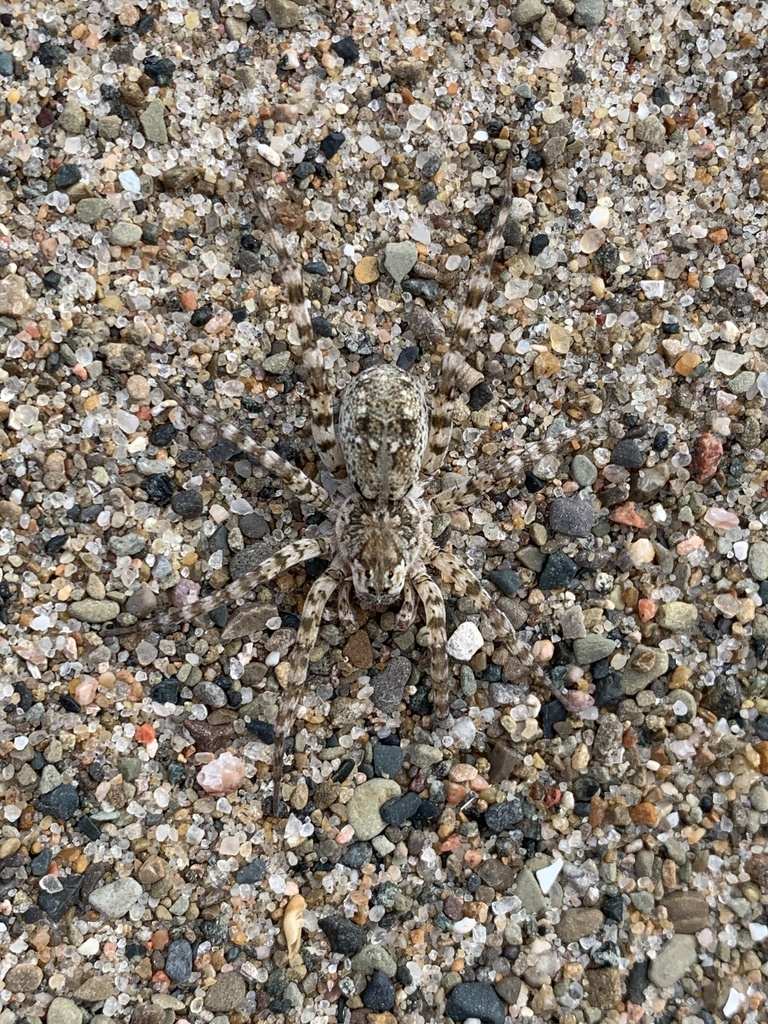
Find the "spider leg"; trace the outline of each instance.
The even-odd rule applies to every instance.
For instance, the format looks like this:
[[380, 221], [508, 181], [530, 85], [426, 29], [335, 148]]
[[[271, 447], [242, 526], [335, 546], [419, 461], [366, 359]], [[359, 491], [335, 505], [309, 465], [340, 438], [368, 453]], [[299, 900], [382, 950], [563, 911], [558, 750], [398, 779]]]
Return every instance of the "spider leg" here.
[[403, 632], [409, 629], [414, 623], [416, 616], [416, 593], [413, 586], [410, 581], [406, 581], [403, 591], [403, 600], [394, 627], [396, 632]]
[[[482, 495], [487, 493], [502, 481], [511, 478], [517, 481], [523, 478], [525, 468], [522, 455], [517, 452], [511, 452], [493, 470], [466, 477], [464, 482], [440, 492], [433, 499], [433, 508], [442, 512], [451, 512], [475, 503]], [[579, 436], [581, 432], [568, 427], [554, 437], [544, 439], [525, 446], [525, 459], [530, 462], [535, 462], [547, 455], [555, 452], [567, 442]]]
[[512, 656], [539, 678], [544, 679], [544, 673], [533, 657], [528, 645], [517, 637], [514, 628], [504, 613], [497, 607], [476, 576], [456, 553], [441, 550], [434, 553], [430, 559], [433, 565], [446, 576], [450, 583], [471, 600], [477, 609], [483, 613], [497, 634], [498, 638], [507, 648]]
[[153, 631], [165, 632], [172, 626], [191, 621], [198, 616], [208, 613], [224, 604], [233, 602], [244, 596], [259, 585], [269, 581], [291, 566], [327, 554], [331, 547], [331, 542], [325, 538], [297, 540], [286, 545], [259, 565], [255, 570], [232, 582], [225, 587], [191, 604], [126, 627], [114, 627], [103, 632], [102, 636], [109, 637], [133, 634], [143, 635]]
[[289, 255], [283, 237], [276, 228], [269, 204], [261, 192], [255, 191], [256, 206], [268, 229], [272, 246], [279, 259], [280, 271], [293, 321], [297, 329], [301, 358], [308, 382], [313, 439], [323, 464], [333, 473], [343, 467], [344, 460], [334, 432], [332, 396], [326, 381], [322, 351], [316, 341], [310, 315], [307, 308], [301, 269]]
[[437, 472], [444, 461], [450, 438], [453, 420], [453, 412], [458, 379], [463, 365], [467, 341], [479, 318], [479, 310], [490, 283], [495, 253], [503, 239], [504, 229], [511, 213], [513, 197], [513, 162], [509, 157], [507, 161], [504, 195], [494, 225], [487, 235], [485, 249], [479, 265], [470, 278], [464, 304], [458, 316], [450, 349], [443, 358], [435, 392], [433, 399], [429, 438], [422, 464], [423, 475], [430, 476]]
[[309, 477], [299, 468], [284, 460], [273, 450], [261, 444], [228, 422], [213, 416], [200, 408], [185, 396], [177, 392], [163, 381], [158, 381], [158, 385], [168, 397], [176, 401], [182, 410], [194, 418], [215, 428], [225, 438], [235, 444], [244, 452], [258, 459], [264, 468], [283, 482], [300, 501], [310, 505], [319, 511], [326, 511], [331, 503], [330, 497], [324, 488]]
[[352, 582], [351, 578], [347, 578], [341, 583], [338, 600], [338, 614], [340, 623], [342, 627], [347, 633], [354, 633], [358, 628], [357, 618], [351, 600], [351, 592]]
[[431, 661], [432, 693], [437, 717], [441, 719], [447, 717], [449, 698], [449, 666], [446, 651], [446, 616], [444, 600], [438, 584], [429, 576], [423, 564], [419, 566], [411, 579], [424, 607]]
[[272, 812], [276, 818], [279, 813], [280, 787], [283, 774], [285, 739], [294, 726], [298, 710], [305, 695], [310, 653], [315, 644], [324, 610], [329, 599], [345, 576], [340, 568], [332, 566], [313, 583], [306, 597], [298, 631], [297, 642], [290, 656], [285, 688], [279, 707], [274, 732], [273, 781], [273, 793]]

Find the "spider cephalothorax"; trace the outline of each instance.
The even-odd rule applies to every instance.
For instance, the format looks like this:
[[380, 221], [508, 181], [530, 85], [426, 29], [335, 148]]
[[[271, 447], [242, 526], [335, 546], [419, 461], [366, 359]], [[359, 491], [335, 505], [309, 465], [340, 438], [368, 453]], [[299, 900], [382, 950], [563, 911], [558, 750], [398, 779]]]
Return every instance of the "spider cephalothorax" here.
[[[329, 559], [328, 568], [314, 581], [306, 597], [275, 725], [273, 812], [278, 813], [285, 740], [294, 723], [305, 692], [309, 661], [328, 599], [337, 591], [340, 622], [350, 631], [358, 627], [350, 596], [354, 589], [356, 604], [375, 609], [401, 602], [395, 628], [404, 629], [415, 620], [419, 601], [423, 607], [431, 659], [432, 690], [436, 714], [444, 718], [448, 711], [449, 679], [444, 601], [433, 570], [476, 604], [510, 650], [523, 664], [535, 668], [529, 650], [459, 555], [434, 545], [431, 528], [434, 511], [450, 513], [471, 504], [510, 477], [520, 478], [523, 469], [519, 453], [508, 454], [491, 471], [466, 477], [462, 482], [428, 497], [425, 487], [442, 465], [451, 435], [453, 405], [464, 365], [462, 355], [489, 282], [493, 259], [511, 210], [513, 193], [510, 165], [503, 200], [479, 267], [470, 279], [465, 304], [457, 317], [451, 349], [443, 358], [430, 408], [420, 385], [400, 368], [383, 363], [364, 370], [346, 387], [341, 399], [338, 427], [334, 428], [333, 403], [304, 297], [301, 271], [288, 255], [265, 199], [257, 192], [257, 204], [279, 258], [282, 279], [298, 333], [301, 358], [308, 384], [313, 438], [322, 463], [334, 474], [345, 467], [353, 490], [332, 499], [324, 487], [240, 430], [185, 402], [190, 415], [216, 426], [223, 436], [256, 458], [303, 502], [332, 519], [333, 529], [319, 537], [289, 542], [249, 574], [197, 602], [135, 626], [113, 629], [111, 634], [166, 629], [233, 601], [297, 564], [315, 558]], [[569, 430], [526, 449], [532, 460], [558, 448], [573, 432]], [[162, 383], [173, 399], [176, 394]]]

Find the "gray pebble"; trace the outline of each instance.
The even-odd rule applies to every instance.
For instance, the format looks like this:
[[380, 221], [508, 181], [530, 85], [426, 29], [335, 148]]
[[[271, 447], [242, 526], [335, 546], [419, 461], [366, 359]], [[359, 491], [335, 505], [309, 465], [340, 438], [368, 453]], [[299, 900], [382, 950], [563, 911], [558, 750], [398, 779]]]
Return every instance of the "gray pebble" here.
[[280, 352], [267, 356], [263, 361], [263, 369], [267, 372], [274, 375], [284, 374], [287, 370], [291, 361], [291, 353], [287, 351]]
[[446, 1005], [445, 1012], [448, 1017], [457, 1022], [463, 1022], [471, 1019], [478, 1020], [485, 1024], [504, 1024], [506, 1013], [504, 1006], [492, 985], [486, 982], [461, 982], [452, 989]]
[[624, 438], [618, 441], [614, 448], [612, 453], [611, 462], [616, 465], [631, 469], [638, 469], [642, 467], [645, 461], [645, 457], [633, 439]]
[[415, 243], [410, 241], [388, 243], [385, 247], [384, 254], [384, 266], [388, 273], [397, 284], [401, 284], [416, 264], [418, 257], [418, 252]]
[[616, 644], [614, 640], [598, 634], [587, 634], [586, 636], [574, 640], [573, 648], [577, 664], [582, 666], [589, 665], [609, 657], [616, 651]]
[[633, 652], [629, 662], [622, 672], [622, 679], [624, 694], [628, 696], [635, 695], [649, 686], [653, 681], [666, 673], [668, 669], [669, 659], [667, 652], [642, 645], [638, 645]]
[[380, 815], [380, 808], [386, 801], [401, 796], [400, 786], [393, 780], [374, 778], [356, 787], [346, 807], [348, 823], [355, 829], [356, 839], [362, 841], [370, 840], [381, 833], [387, 825]]
[[646, 143], [652, 149], [658, 149], [663, 148], [666, 142], [667, 136], [665, 127], [662, 121], [655, 115], [651, 115], [644, 120], [637, 123], [635, 127], [635, 136], [638, 141]]
[[116, 618], [120, 611], [120, 605], [114, 600], [95, 600], [90, 598], [73, 602], [68, 607], [71, 615], [82, 622], [93, 624], [103, 624]]
[[540, 0], [522, 0], [512, 9], [511, 14], [512, 21], [520, 27], [525, 27], [538, 21], [544, 16], [546, 9]]
[[570, 537], [586, 537], [590, 535], [595, 519], [595, 512], [590, 502], [572, 497], [558, 497], [551, 502], [549, 513], [549, 525], [555, 531]]
[[573, 479], [580, 487], [585, 488], [591, 487], [597, 479], [598, 473], [597, 469], [591, 460], [586, 456], [582, 454], [578, 454], [573, 457], [571, 464], [571, 475]]
[[660, 463], [655, 466], [648, 468], [641, 468], [632, 482], [631, 496], [632, 500], [643, 502], [647, 501], [659, 494], [667, 485], [669, 479], [670, 471], [668, 463]]
[[184, 490], [175, 492], [171, 500], [171, 507], [176, 514], [183, 518], [194, 518], [198, 517], [202, 514], [204, 506], [202, 494], [198, 491], [193, 489], [191, 490]]
[[376, 970], [380, 970], [391, 979], [395, 976], [397, 965], [395, 960], [382, 944], [371, 945], [365, 946], [353, 957], [351, 965], [353, 971], [369, 976]]
[[110, 208], [110, 204], [107, 200], [100, 198], [86, 198], [81, 200], [76, 204], [75, 213], [76, 219], [81, 223], [91, 225], [103, 219]]
[[573, 15], [573, 21], [580, 26], [589, 29], [593, 29], [599, 26], [605, 18], [605, 4], [604, 0], [576, 0]]
[[135, 533], [127, 533], [123, 535], [110, 537], [107, 545], [109, 550], [119, 557], [136, 555], [146, 547], [147, 542], [147, 538]]
[[143, 133], [148, 141], [158, 144], [168, 144], [168, 138], [165, 120], [165, 105], [160, 98], [151, 100], [139, 118]]
[[83, 1014], [83, 1009], [71, 1000], [63, 997], [57, 997], [53, 999], [48, 1007], [46, 1015], [46, 1024], [82, 1024]]
[[422, 298], [427, 302], [434, 302], [438, 296], [439, 290], [439, 283], [435, 280], [425, 280], [414, 278], [406, 278], [402, 283], [403, 291], [408, 292], [413, 296]]
[[193, 963], [192, 948], [189, 942], [183, 939], [178, 939], [170, 942], [166, 956], [165, 969], [166, 974], [174, 981], [179, 984], [187, 983], [191, 974]]
[[214, 983], [205, 993], [204, 1002], [205, 1008], [214, 1013], [226, 1013], [235, 1011], [245, 1000], [247, 990], [245, 981], [241, 974], [235, 971], [219, 974]]
[[211, 681], [202, 680], [194, 687], [193, 694], [195, 700], [207, 707], [212, 708], [221, 708], [227, 706], [227, 699], [226, 694], [222, 688]]
[[698, 619], [698, 610], [695, 605], [680, 601], [674, 601], [660, 606], [656, 615], [656, 621], [660, 627], [674, 633], [687, 632], [695, 625]]
[[659, 952], [656, 957], [650, 964], [648, 974], [650, 982], [660, 989], [666, 989], [684, 977], [697, 960], [697, 948], [696, 939], [691, 935], [680, 934], [673, 936]]
[[144, 893], [142, 887], [138, 881], [130, 877], [122, 877], [93, 891], [88, 898], [89, 904], [109, 919], [116, 920], [128, 914]]
[[141, 585], [138, 589], [131, 594], [125, 602], [124, 611], [129, 613], [135, 616], [139, 619], [144, 618], [152, 614], [157, 607], [158, 601], [157, 595], [146, 585]]
[[69, 134], [76, 135], [82, 134], [85, 130], [86, 124], [86, 116], [85, 112], [80, 104], [71, 98], [66, 104], [58, 119], [58, 126]]
[[373, 696], [374, 707], [382, 714], [388, 716], [394, 714], [402, 698], [405, 685], [410, 677], [411, 671], [410, 662], [404, 657], [395, 657], [390, 660], [382, 671], [373, 680], [374, 691]]
[[142, 229], [140, 225], [131, 222], [121, 221], [116, 224], [112, 229], [110, 237], [113, 243], [122, 247], [128, 247], [136, 245], [141, 239], [142, 235]]
[[750, 545], [748, 555], [748, 566], [751, 576], [757, 581], [761, 581], [768, 580], [768, 542], [762, 541], [756, 541]]
[[293, 28], [299, 25], [305, 16], [300, 5], [290, 0], [266, 0], [265, 6], [270, 18], [278, 29], [288, 29]]

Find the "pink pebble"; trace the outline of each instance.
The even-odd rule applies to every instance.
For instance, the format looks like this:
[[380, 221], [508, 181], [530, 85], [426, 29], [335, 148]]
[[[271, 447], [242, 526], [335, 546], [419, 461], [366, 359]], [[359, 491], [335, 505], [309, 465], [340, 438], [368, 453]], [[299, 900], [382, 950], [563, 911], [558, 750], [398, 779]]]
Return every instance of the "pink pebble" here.
[[197, 782], [206, 793], [217, 795], [227, 794], [237, 790], [245, 777], [245, 763], [226, 750], [214, 760], [205, 765], [197, 775]]

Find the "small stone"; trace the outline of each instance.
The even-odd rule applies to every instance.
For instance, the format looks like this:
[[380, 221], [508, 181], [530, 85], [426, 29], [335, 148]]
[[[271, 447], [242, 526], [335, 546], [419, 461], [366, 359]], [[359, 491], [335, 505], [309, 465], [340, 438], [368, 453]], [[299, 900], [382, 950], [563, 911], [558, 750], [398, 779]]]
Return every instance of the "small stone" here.
[[750, 545], [749, 549], [747, 562], [750, 573], [755, 580], [760, 582], [768, 579], [768, 542], [762, 541], [756, 541]]
[[476, 1019], [484, 1024], [505, 1024], [506, 1012], [504, 1006], [492, 985], [486, 982], [460, 982], [451, 991], [445, 1009], [445, 1015], [457, 1023]]
[[165, 106], [162, 100], [158, 98], [150, 101], [144, 111], [140, 114], [139, 118], [143, 133], [147, 141], [163, 145], [168, 143], [168, 137], [165, 119]]
[[176, 514], [183, 518], [196, 518], [202, 515], [204, 506], [202, 494], [196, 490], [182, 490], [175, 493], [171, 500], [171, 507]]
[[357, 283], [365, 285], [374, 283], [380, 278], [377, 256], [363, 256], [355, 266], [353, 271], [354, 277]]
[[723, 453], [723, 446], [721, 441], [711, 433], [705, 433], [698, 438], [695, 445], [693, 457], [690, 468], [692, 478], [698, 483], [704, 485], [716, 475]]
[[68, 998], [61, 997], [57, 997], [53, 999], [48, 1007], [46, 1017], [46, 1024], [82, 1024], [83, 1014], [82, 1008]]
[[356, 787], [346, 807], [348, 823], [355, 829], [355, 838], [360, 841], [367, 841], [372, 839], [383, 831], [387, 823], [381, 818], [380, 809], [387, 801], [400, 796], [401, 792], [400, 786], [392, 780], [380, 778], [374, 778]]
[[72, 785], [62, 784], [56, 786], [44, 795], [37, 805], [40, 812], [64, 821], [72, 819], [79, 811], [80, 804], [78, 792]]
[[611, 1010], [622, 1000], [622, 977], [620, 969], [616, 967], [604, 967], [587, 970], [585, 975], [588, 991], [588, 1001], [591, 1006], [604, 1010]]
[[375, 774], [380, 777], [386, 776], [393, 778], [401, 771], [404, 761], [404, 752], [402, 747], [378, 743], [373, 746], [373, 765]]
[[212, 986], [205, 991], [204, 1002], [206, 1010], [216, 1013], [231, 1013], [238, 1009], [243, 1003], [246, 997], [247, 989], [243, 976], [238, 971], [231, 971], [219, 974]]
[[366, 944], [352, 959], [352, 970], [366, 976], [372, 975], [374, 971], [381, 971], [389, 978], [395, 977], [397, 970], [397, 963], [383, 944]]
[[137, 224], [124, 221], [116, 223], [112, 230], [110, 235], [112, 243], [124, 247], [129, 247], [137, 244], [142, 239], [142, 227]]
[[245, 777], [245, 765], [243, 761], [228, 751], [224, 751], [215, 759], [202, 767], [197, 776], [197, 782], [206, 793], [217, 795], [223, 795], [234, 792], [240, 787]]
[[0, 280], [0, 316], [15, 318], [23, 317], [31, 308], [32, 300], [28, 294], [25, 280], [20, 275], [11, 274]]
[[368, 939], [364, 929], [348, 919], [338, 916], [330, 916], [319, 920], [319, 926], [329, 940], [332, 952], [351, 957], [360, 952]]
[[393, 1008], [395, 1000], [395, 991], [394, 984], [382, 970], [375, 970], [362, 994], [362, 998], [364, 1006], [375, 1013], [385, 1013]]
[[137, 903], [143, 894], [143, 889], [138, 881], [130, 877], [123, 877], [96, 889], [88, 897], [89, 904], [110, 920], [117, 920], [128, 914]]
[[165, 972], [176, 984], [183, 984], [188, 981], [192, 971], [193, 961], [192, 948], [189, 942], [183, 939], [176, 939], [169, 944], [165, 964]]
[[249, 885], [256, 884], [264, 880], [266, 876], [267, 868], [266, 862], [260, 856], [255, 858], [237, 870], [235, 878], [238, 884], [245, 885]]
[[484, 643], [484, 639], [479, 629], [475, 623], [467, 621], [460, 624], [447, 641], [446, 650], [451, 657], [461, 662], [469, 662], [482, 647]]
[[539, 587], [543, 590], [554, 590], [566, 588], [575, 578], [578, 572], [578, 567], [574, 561], [562, 551], [555, 551], [547, 557], [544, 567], [539, 578]]
[[4, 983], [9, 993], [16, 993], [20, 994], [37, 992], [43, 980], [43, 972], [37, 964], [29, 962], [23, 962], [10, 967], [4, 978]]
[[387, 243], [384, 252], [384, 264], [385, 268], [395, 282], [400, 285], [417, 263], [418, 255], [416, 244], [411, 241]]
[[659, 824], [660, 815], [656, 806], [652, 803], [646, 801], [637, 804], [630, 809], [629, 814], [631, 819], [635, 824], [647, 826], [652, 828]]
[[372, 698], [375, 707], [382, 715], [389, 716], [394, 714], [403, 696], [404, 688], [411, 675], [411, 663], [404, 657], [393, 657], [381, 672], [373, 680], [374, 693]]
[[498, 892], [503, 892], [513, 887], [517, 876], [515, 870], [509, 865], [504, 863], [499, 858], [493, 857], [482, 862], [477, 869], [477, 872], [485, 884], [489, 886]]
[[505, 597], [511, 597], [515, 595], [522, 585], [522, 578], [512, 570], [503, 569], [501, 570], [490, 571], [486, 573], [487, 577], [501, 592]]
[[521, 901], [523, 908], [528, 914], [538, 917], [546, 908], [546, 902], [534, 875], [529, 868], [523, 867], [517, 874], [514, 890], [515, 894]]
[[93, 975], [77, 988], [73, 994], [78, 1001], [87, 1002], [103, 1002], [115, 995], [115, 987], [113, 977], [108, 975]]
[[588, 634], [584, 637], [574, 640], [573, 647], [577, 664], [582, 666], [593, 664], [611, 656], [616, 651], [616, 644], [614, 640], [598, 634]]
[[402, 283], [402, 288], [404, 292], [409, 292], [412, 296], [423, 298], [425, 302], [434, 302], [438, 296], [439, 290], [439, 284], [437, 280], [429, 280], [413, 278], [406, 278]]
[[604, 0], [576, 0], [572, 16], [574, 23], [587, 29], [593, 29], [599, 26], [603, 21], [605, 17], [605, 4]]
[[694, 934], [706, 928], [710, 922], [710, 912], [706, 897], [703, 893], [689, 892], [674, 892], [665, 897], [661, 902], [667, 911], [667, 915], [677, 933], [684, 934]]
[[692, 604], [680, 601], [674, 601], [659, 607], [656, 616], [656, 622], [663, 628], [675, 633], [687, 632], [695, 625], [698, 619], [698, 608]]
[[549, 512], [549, 524], [554, 531], [573, 537], [589, 537], [595, 521], [595, 512], [590, 502], [572, 497], [558, 497], [552, 501]]
[[669, 657], [667, 652], [642, 645], [638, 645], [633, 652], [629, 662], [622, 672], [622, 682], [625, 695], [632, 696], [649, 686], [651, 682], [665, 674], [669, 665]]
[[104, 218], [106, 214], [111, 208], [110, 204], [106, 199], [95, 197], [97, 198], [86, 198], [81, 200], [76, 204], [75, 213], [76, 219], [81, 223], [91, 225], [96, 223]]
[[697, 946], [695, 938], [691, 935], [681, 934], [673, 937], [663, 946], [649, 966], [648, 975], [650, 982], [660, 989], [665, 989], [671, 986], [684, 977], [697, 960]]
[[485, 812], [485, 823], [490, 832], [494, 834], [514, 828], [523, 818], [523, 804], [518, 796], [501, 803], [491, 804]]
[[655, 115], [651, 115], [644, 120], [638, 122], [635, 128], [635, 137], [639, 142], [643, 142], [651, 149], [658, 150], [665, 146], [667, 135], [664, 123]]
[[368, 633], [364, 630], [359, 630], [350, 636], [345, 645], [342, 652], [352, 666], [359, 669], [367, 670], [371, 668], [373, 664], [373, 651]]
[[584, 937], [595, 934], [601, 926], [604, 920], [604, 915], [599, 909], [590, 907], [579, 907], [565, 909], [561, 915], [559, 923], [555, 926], [555, 932], [564, 944], [575, 942]]
[[571, 474], [574, 480], [580, 487], [585, 488], [591, 487], [597, 479], [598, 473], [597, 469], [592, 461], [586, 456], [582, 454], [576, 454], [573, 458], [571, 464]]
[[538, 21], [544, 16], [546, 9], [540, 0], [522, 0], [511, 10], [511, 18], [514, 23], [521, 27], [526, 27]]
[[359, 58], [360, 51], [353, 37], [348, 35], [331, 44], [331, 48], [343, 61], [345, 65], [354, 64]]
[[638, 469], [642, 467], [645, 461], [645, 457], [633, 439], [624, 438], [617, 442], [612, 453], [611, 462], [616, 465], [631, 469]]
[[85, 131], [86, 125], [86, 117], [85, 112], [81, 106], [74, 100], [70, 99], [66, 104], [59, 117], [58, 124], [64, 131], [71, 135], [80, 135]]
[[683, 352], [674, 364], [675, 371], [682, 376], [688, 376], [701, 364], [702, 360], [701, 356], [693, 352]]

